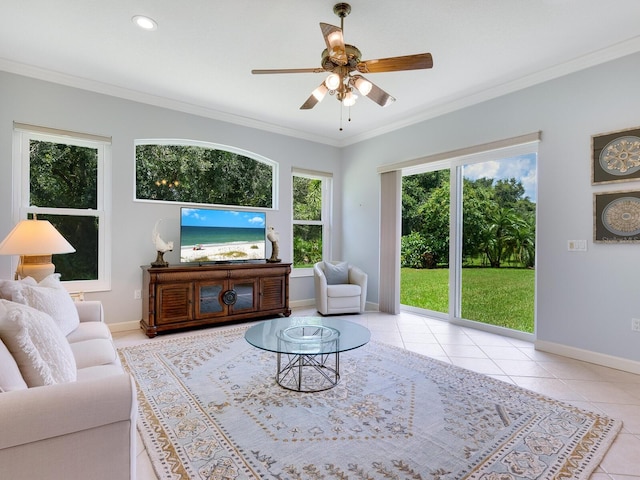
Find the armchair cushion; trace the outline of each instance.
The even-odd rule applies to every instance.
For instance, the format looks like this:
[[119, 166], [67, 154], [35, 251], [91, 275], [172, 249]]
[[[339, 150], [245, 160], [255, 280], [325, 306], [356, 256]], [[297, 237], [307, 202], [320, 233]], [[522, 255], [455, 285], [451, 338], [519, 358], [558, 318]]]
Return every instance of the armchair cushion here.
[[327, 297], [352, 297], [357, 296], [358, 298], [361, 294], [361, 287], [356, 284], [342, 284], [338, 285], [327, 285]]
[[117, 354], [110, 339], [95, 338], [69, 344], [75, 360], [78, 369], [88, 368], [86, 367], [113, 364], [117, 364], [119, 361]]
[[68, 342], [60, 330], [49, 315], [33, 308], [3, 299], [0, 303], [0, 337], [13, 356], [27, 385], [30, 387], [75, 381], [77, 374], [75, 359]]
[[[111, 334], [109, 329], [105, 323], [101, 322], [81, 322], [77, 328], [66, 337], [68, 342], [71, 344], [93, 339], [100, 339], [111, 340]], [[87, 303], [85, 302], [78, 302], [78, 306], [81, 303]]]
[[324, 262], [324, 272], [328, 286], [329, 285], [349, 284], [348, 280], [349, 266], [347, 262], [342, 262], [334, 264], [328, 262]]

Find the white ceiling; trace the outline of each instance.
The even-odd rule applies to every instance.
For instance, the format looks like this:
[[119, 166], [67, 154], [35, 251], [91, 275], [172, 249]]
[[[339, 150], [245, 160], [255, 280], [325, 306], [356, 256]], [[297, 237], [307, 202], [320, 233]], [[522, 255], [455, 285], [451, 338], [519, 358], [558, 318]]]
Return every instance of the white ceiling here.
[[[351, 0], [352, 12], [344, 21], [344, 40], [362, 50], [363, 60], [427, 52], [433, 55], [435, 68], [428, 70], [371, 74], [367, 77], [398, 100], [384, 109], [367, 98], [360, 98], [351, 111], [352, 122], [338, 101], [329, 95], [311, 111], [298, 109], [325, 76], [321, 74], [251, 75], [251, 69], [318, 67], [324, 44], [319, 25], [320, 21], [339, 26], [341, 21], [333, 12], [334, 0], [0, 0], [0, 70], [31, 76], [334, 145], [344, 145], [621, 56], [640, 51], [640, 0]], [[133, 25], [131, 18], [138, 14], [148, 15], [158, 22], [158, 30], [146, 33]]]

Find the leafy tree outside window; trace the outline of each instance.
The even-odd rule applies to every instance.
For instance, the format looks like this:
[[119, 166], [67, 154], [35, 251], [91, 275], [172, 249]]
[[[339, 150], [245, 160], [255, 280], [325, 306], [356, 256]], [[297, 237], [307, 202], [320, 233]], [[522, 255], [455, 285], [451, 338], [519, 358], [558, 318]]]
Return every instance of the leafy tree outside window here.
[[49, 220], [77, 251], [70, 254], [53, 255], [52, 260], [62, 280], [74, 291], [91, 291], [106, 290], [110, 288], [110, 273], [108, 258], [106, 191], [107, 166], [110, 162], [110, 139], [106, 138], [20, 125], [15, 130], [15, 142], [20, 143], [19, 153], [15, 159], [15, 185], [27, 185], [20, 193], [21, 203], [15, 218], [36, 217], [42, 220]]
[[216, 149], [214, 145], [201, 142], [140, 140], [136, 144], [136, 199], [146, 200], [270, 208], [274, 208], [274, 182], [277, 164], [264, 158], [252, 158], [242, 154], [224, 149]]
[[294, 172], [292, 180], [293, 228], [293, 256], [294, 268], [310, 268], [315, 263], [329, 257], [329, 244], [330, 216], [329, 212], [331, 179], [330, 175], [313, 175]]

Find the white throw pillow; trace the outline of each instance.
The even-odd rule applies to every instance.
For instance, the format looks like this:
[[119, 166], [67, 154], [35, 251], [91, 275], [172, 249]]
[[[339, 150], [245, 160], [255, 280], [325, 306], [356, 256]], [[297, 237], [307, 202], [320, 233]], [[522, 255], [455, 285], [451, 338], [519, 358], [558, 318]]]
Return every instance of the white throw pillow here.
[[335, 265], [325, 261], [324, 266], [324, 270], [325, 276], [329, 285], [346, 284], [348, 283], [348, 262], [342, 262]]
[[16, 363], [11, 353], [0, 339], [0, 392], [4, 392], [16, 390], [20, 390], [28, 388]]
[[65, 336], [75, 330], [79, 324], [79, 317], [77, 309], [71, 297], [59, 280], [59, 274], [53, 274], [48, 276], [36, 285], [30, 284], [24, 284], [20, 290], [19, 295], [15, 296], [13, 300], [30, 306], [51, 316], [56, 324]]
[[[0, 338], [0, 392], [26, 389], [27, 386], [12, 355]], [[0, 303], [0, 323], [3, 317], [8, 314], [4, 305]]]
[[0, 303], [6, 308], [6, 314], [0, 318], [0, 337], [14, 358], [27, 385], [33, 387], [75, 381], [77, 376], [76, 363], [69, 344], [60, 330], [49, 315], [31, 307], [2, 299]]
[[37, 285], [37, 281], [31, 277], [27, 277], [19, 280], [4, 280], [0, 279], [0, 299], [4, 299], [16, 301], [21, 295], [22, 288], [26, 285]]

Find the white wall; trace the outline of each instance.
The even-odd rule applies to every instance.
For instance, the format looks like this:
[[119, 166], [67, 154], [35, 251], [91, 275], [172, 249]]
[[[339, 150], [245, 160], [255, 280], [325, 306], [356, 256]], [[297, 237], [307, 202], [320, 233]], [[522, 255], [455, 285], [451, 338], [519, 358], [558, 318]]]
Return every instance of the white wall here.
[[[640, 189], [640, 182], [594, 186], [590, 185], [590, 135], [640, 126], [640, 97], [637, 93], [637, 80], [640, 76], [640, 55], [636, 54], [440, 117], [339, 150], [327, 146], [0, 72], [0, 238], [4, 237], [13, 225], [11, 214], [11, 134], [13, 121], [112, 136], [114, 173], [113, 230], [113, 291], [90, 295], [104, 302], [109, 323], [139, 320], [141, 303], [133, 299], [133, 290], [140, 287], [140, 265], [147, 264], [156, 257], [149, 235], [157, 218], [163, 218], [162, 233], [166, 240], [178, 239], [178, 207], [133, 202], [133, 139], [153, 137], [181, 137], [232, 145], [268, 157], [280, 163], [280, 211], [268, 213], [268, 220], [281, 231], [281, 256], [286, 262], [290, 253], [290, 170], [292, 166], [328, 171], [335, 175], [334, 258], [346, 259], [363, 267], [369, 274], [368, 301], [377, 303], [379, 258], [379, 185], [377, 166], [476, 145], [542, 130], [539, 154], [537, 302], [537, 333], [538, 341], [635, 361], [640, 361], [640, 333], [630, 331], [630, 318], [640, 316], [637, 273], [640, 262], [640, 245], [593, 244], [592, 194], [597, 191]], [[291, 301], [313, 298], [312, 279], [291, 279]], [[587, 253], [567, 252], [567, 239], [588, 239]], [[8, 258], [0, 256], [0, 278], [10, 278], [12, 274]], [[176, 251], [165, 258], [172, 263], [177, 263]]]
[[[344, 164], [343, 250], [345, 258], [363, 267], [370, 275], [368, 298], [375, 302], [378, 294], [379, 197], [380, 181], [376, 171], [378, 166], [486, 143], [542, 130], [538, 162], [537, 338], [539, 342], [636, 361], [640, 360], [640, 333], [630, 331], [631, 317], [640, 317], [640, 244], [593, 244], [593, 192], [640, 189], [640, 182], [592, 186], [590, 180], [591, 164], [590, 141], [591, 135], [640, 126], [638, 83], [640, 76], [640, 55], [636, 54], [489, 101], [348, 147], [343, 150]], [[568, 239], [588, 239], [588, 251], [583, 253], [566, 251]]]
[[[297, 167], [329, 172], [334, 174], [335, 206], [340, 207], [340, 150], [328, 146], [134, 102], [7, 73], [0, 71], [0, 206], [0, 239], [4, 238], [13, 226], [12, 214], [11, 151], [13, 121], [72, 131], [112, 136], [113, 186], [112, 291], [85, 295], [89, 299], [101, 299], [104, 304], [107, 322], [114, 323], [140, 320], [142, 302], [133, 298], [133, 291], [141, 288], [141, 265], [147, 265], [155, 259], [155, 250], [151, 240], [151, 232], [156, 221], [162, 217], [161, 235], [165, 240], [179, 241], [179, 206], [134, 202], [134, 140], [138, 138], [178, 138], [199, 140], [237, 147], [266, 157], [279, 163], [279, 211], [267, 211], [267, 221], [280, 232], [280, 257], [285, 261], [291, 261], [291, 167]], [[291, 302], [314, 297], [312, 278], [291, 278]], [[0, 278], [13, 278], [9, 257], [0, 256]], [[341, 232], [338, 226], [333, 233], [336, 254], [340, 255]], [[171, 265], [179, 262], [178, 249], [164, 256]], [[338, 207], [334, 215], [337, 225], [341, 225], [341, 214]]]

